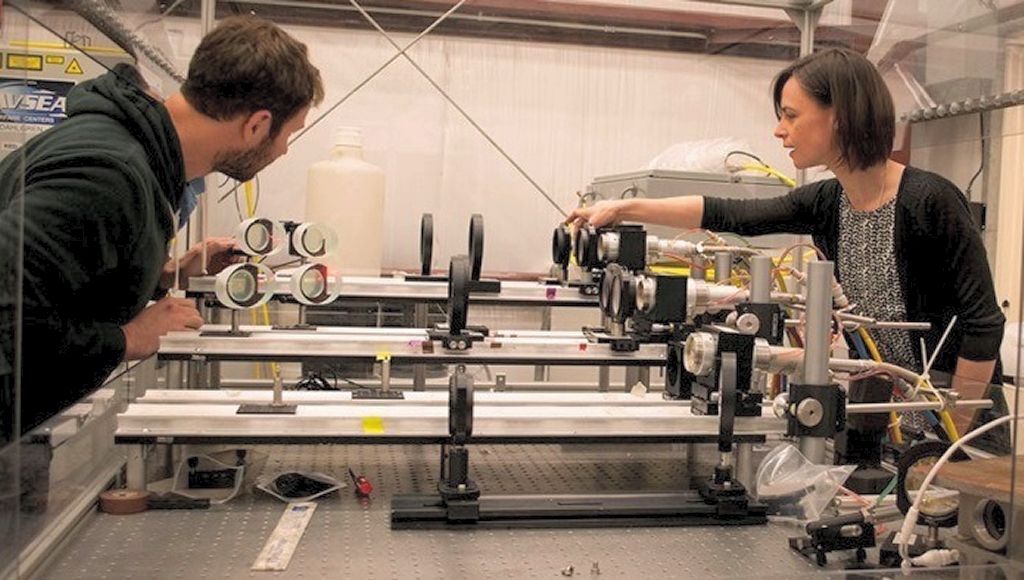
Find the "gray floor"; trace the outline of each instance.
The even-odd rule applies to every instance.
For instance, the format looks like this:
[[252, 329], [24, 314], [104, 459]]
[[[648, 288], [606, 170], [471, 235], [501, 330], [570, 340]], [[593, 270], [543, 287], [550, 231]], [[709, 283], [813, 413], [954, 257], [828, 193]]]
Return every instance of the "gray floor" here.
[[[676, 528], [558, 529], [391, 531], [389, 520], [390, 497], [397, 494], [429, 493], [436, 489], [439, 460], [437, 447], [413, 446], [268, 446], [255, 449], [267, 455], [263, 475], [293, 470], [324, 473], [345, 479], [349, 467], [366, 474], [375, 486], [372, 501], [359, 500], [347, 489], [318, 500], [317, 508], [285, 572], [250, 571], [250, 567], [278, 522], [285, 504], [257, 489], [225, 504], [203, 511], [152, 511], [126, 516], [99, 514], [89, 518], [42, 572], [41, 578], [65, 579], [186, 578], [339, 578], [383, 579], [438, 578], [738, 578], [788, 578], [829, 575], [787, 547], [787, 538], [799, 530], [775, 522], [765, 526]], [[685, 447], [651, 446], [643, 448], [541, 445], [473, 446], [470, 472], [485, 493], [522, 493], [643, 490], [670, 491], [689, 478]], [[691, 465], [695, 473], [709, 473], [713, 447], [707, 457], [703, 448]], [[830, 555], [830, 568], [835, 569], [849, 554]], [[892, 577], [860, 574], [855, 577]], [[933, 572], [922, 577], [943, 577]]]

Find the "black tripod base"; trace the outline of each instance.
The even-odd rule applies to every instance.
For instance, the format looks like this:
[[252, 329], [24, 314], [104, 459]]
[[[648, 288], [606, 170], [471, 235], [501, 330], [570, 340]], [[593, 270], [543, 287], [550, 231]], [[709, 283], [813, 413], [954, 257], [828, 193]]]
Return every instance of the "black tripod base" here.
[[393, 497], [391, 510], [391, 529], [433, 529], [457, 527], [526, 528], [674, 527], [712, 525], [761, 525], [767, 522], [765, 506], [749, 501], [743, 514], [730, 509], [724, 516], [718, 505], [708, 503], [696, 492], [673, 493], [597, 494], [576, 494], [556, 496], [524, 495], [497, 495], [481, 497], [476, 502], [478, 519], [464, 519], [470, 511], [464, 504], [449, 506], [439, 495], [410, 495]]

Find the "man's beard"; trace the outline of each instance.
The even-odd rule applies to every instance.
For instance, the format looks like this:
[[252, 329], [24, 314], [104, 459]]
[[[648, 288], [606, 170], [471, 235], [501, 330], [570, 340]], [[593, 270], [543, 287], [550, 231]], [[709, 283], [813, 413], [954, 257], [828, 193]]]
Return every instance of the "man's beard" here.
[[231, 178], [242, 182], [251, 180], [256, 174], [270, 163], [270, 153], [273, 143], [272, 138], [268, 137], [252, 149], [241, 151], [234, 151], [222, 153], [214, 160], [213, 170], [221, 173]]

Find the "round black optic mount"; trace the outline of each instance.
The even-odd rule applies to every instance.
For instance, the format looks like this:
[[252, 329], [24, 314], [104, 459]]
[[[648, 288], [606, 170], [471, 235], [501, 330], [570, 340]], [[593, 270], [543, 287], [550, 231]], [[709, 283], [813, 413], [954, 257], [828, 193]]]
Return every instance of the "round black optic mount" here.
[[484, 236], [483, 215], [474, 213], [471, 217], [469, 232], [469, 257], [471, 268], [471, 280], [479, 280], [481, 275], [483, 254]]
[[462, 334], [465, 329], [468, 311], [470, 278], [471, 269], [469, 258], [465, 255], [457, 255], [451, 258], [448, 280], [448, 293], [449, 309], [448, 318], [449, 334], [454, 335]]
[[572, 244], [571, 233], [567, 224], [561, 223], [555, 229], [553, 233], [552, 246], [552, 256], [553, 262], [563, 268], [568, 267], [570, 261], [572, 250]]
[[433, 241], [433, 221], [432, 214], [428, 213], [424, 213], [421, 218], [420, 247], [421, 275], [426, 276], [430, 275], [432, 267]]
[[[950, 446], [949, 442], [935, 440], [918, 442], [902, 453], [897, 463], [897, 481], [896, 492], [897, 508], [906, 515], [914, 501], [910, 494], [918, 491], [929, 470]], [[954, 527], [958, 522], [959, 494], [950, 490], [937, 489], [932, 488], [922, 500], [917, 524], [938, 527]], [[951, 461], [969, 460], [969, 456], [963, 450], [959, 450], [950, 457]]]

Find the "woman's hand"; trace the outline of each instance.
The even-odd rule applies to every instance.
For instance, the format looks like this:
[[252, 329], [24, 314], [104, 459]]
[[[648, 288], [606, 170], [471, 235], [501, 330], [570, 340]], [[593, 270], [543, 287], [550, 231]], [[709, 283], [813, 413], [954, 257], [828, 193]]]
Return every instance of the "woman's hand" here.
[[620, 220], [620, 213], [625, 202], [622, 200], [604, 200], [590, 206], [575, 208], [566, 219], [566, 223], [580, 227], [585, 224], [589, 224], [595, 227], [600, 227], [606, 225], [613, 225]]

